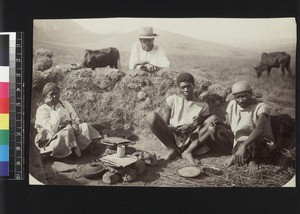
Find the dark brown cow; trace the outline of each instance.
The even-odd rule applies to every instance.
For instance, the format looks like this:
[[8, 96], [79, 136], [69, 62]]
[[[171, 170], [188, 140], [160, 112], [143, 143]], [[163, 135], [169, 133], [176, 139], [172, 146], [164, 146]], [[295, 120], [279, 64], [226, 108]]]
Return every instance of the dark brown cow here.
[[82, 65], [82, 66], [91, 68], [93, 70], [98, 67], [104, 67], [109, 66], [112, 68], [120, 68], [120, 56], [118, 48], [110, 47], [108, 48], [97, 50], [86, 50], [86, 51]]
[[255, 69], [257, 73], [257, 77], [260, 77], [262, 73], [262, 72], [266, 70], [268, 72], [268, 76], [270, 76], [270, 72], [273, 67], [278, 68], [281, 66], [282, 76], [286, 75], [285, 74], [285, 68], [288, 72], [290, 77], [291, 75], [290, 62], [291, 58], [290, 54], [289, 54], [285, 52], [274, 52], [272, 53], [263, 53], [261, 57], [261, 60], [258, 66], [253, 68]]

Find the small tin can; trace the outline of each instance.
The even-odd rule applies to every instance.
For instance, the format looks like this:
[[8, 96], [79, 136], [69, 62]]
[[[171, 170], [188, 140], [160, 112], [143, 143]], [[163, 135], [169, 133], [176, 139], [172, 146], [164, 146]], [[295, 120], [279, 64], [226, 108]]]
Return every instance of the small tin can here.
[[125, 145], [118, 145], [117, 148], [117, 157], [121, 158], [125, 156]]

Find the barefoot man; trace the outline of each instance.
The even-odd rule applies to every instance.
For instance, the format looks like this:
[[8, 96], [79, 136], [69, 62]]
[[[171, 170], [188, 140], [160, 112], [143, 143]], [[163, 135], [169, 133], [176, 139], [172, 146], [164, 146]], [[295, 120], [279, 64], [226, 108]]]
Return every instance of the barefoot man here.
[[229, 103], [226, 110], [227, 114], [226, 119], [228, 124], [229, 124], [234, 135], [234, 143], [232, 153], [233, 155], [226, 161], [225, 165], [229, 166], [234, 164], [241, 165], [245, 163], [249, 163], [249, 167], [250, 173], [258, 169], [258, 161], [260, 157], [269, 156], [271, 151], [275, 148], [274, 138], [272, 133], [269, 109], [265, 104], [252, 98], [252, 89], [250, 85], [247, 81], [238, 81], [232, 87], [232, 94], [234, 95], [234, 99]]
[[198, 149], [201, 150], [202, 154], [208, 151], [208, 147], [205, 143], [206, 139], [211, 135], [208, 132], [208, 127], [216, 120], [216, 116], [209, 117], [209, 109], [207, 103], [201, 101], [198, 97], [194, 96], [194, 77], [189, 73], [181, 73], [177, 78], [177, 86], [179, 87], [180, 95], [175, 94], [167, 97], [162, 117], [154, 111], [147, 115], [147, 121], [152, 131], [167, 149], [167, 153], [162, 158], [165, 160], [169, 160], [181, 153], [181, 156], [187, 160], [192, 164], [197, 164], [196, 160], [193, 157], [192, 152]]

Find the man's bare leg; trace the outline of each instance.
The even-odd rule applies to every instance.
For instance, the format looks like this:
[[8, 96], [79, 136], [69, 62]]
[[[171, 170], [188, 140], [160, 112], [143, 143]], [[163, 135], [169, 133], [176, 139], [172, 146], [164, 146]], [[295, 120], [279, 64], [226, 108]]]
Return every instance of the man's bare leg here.
[[199, 148], [204, 145], [204, 143], [197, 140], [193, 141], [192, 141], [188, 148], [181, 154], [182, 158], [183, 158], [189, 161], [189, 163], [194, 164], [192, 165], [197, 164], [199, 163], [193, 158], [192, 152], [197, 148]]
[[173, 133], [166, 123], [160, 116], [160, 115], [154, 112], [152, 112], [148, 114], [146, 118], [150, 128], [154, 135], [165, 145], [167, 149], [167, 153], [163, 156], [161, 158], [165, 160], [170, 160], [175, 157], [178, 153], [175, 140]]
[[192, 142], [191, 143], [185, 151], [181, 154], [182, 158], [186, 159], [187, 160], [192, 164], [198, 164], [198, 162], [193, 158], [192, 153], [194, 151], [198, 148], [199, 148], [204, 145], [205, 140], [207, 140], [209, 138], [210, 134], [208, 132], [208, 124], [207, 124], [199, 131], [198, 135], [198, 139]]

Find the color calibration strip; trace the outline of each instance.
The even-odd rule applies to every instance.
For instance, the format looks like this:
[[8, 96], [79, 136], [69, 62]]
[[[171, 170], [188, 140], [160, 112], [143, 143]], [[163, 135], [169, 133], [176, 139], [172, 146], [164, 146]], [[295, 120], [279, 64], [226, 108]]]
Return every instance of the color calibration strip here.
[[23, 179], [24, 164], [23, 139], [23, 126], [24, 128], [23, 119], [23, 85], [23, 66], [24, 61], [23, 46], [23, 33], [16, 32], [18, 33], [0, 33], [0, 179]]

